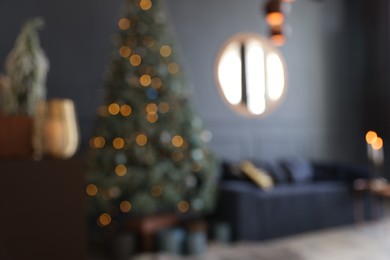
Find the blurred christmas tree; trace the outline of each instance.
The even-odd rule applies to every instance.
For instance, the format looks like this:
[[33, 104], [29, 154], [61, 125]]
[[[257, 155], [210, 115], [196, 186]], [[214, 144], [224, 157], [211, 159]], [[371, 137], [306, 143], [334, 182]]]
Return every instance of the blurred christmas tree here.
[[88, 182], [86, 191], [89, 196], [89, 209], [92, 216], [96, 217], [98, 225], [113, 230], [118, 228], [118, 220], [129, 215], [147, 215], [163, 212], [207, 212], [213, 208], [217, 169], [215, 160], [204, 144], [211, 134], [204, 130], [200, 119], [192, 110], [188, 101], [187, 84], [176, 56], [173, 37], [165, 15], [162, 0], [125, 0], [125, 15], [118, 22], [120, 31], [116, 39], [118, 45], [113, 56], [106, 85], [105, 104], [100, 107], [95, 134], [90, 141]]

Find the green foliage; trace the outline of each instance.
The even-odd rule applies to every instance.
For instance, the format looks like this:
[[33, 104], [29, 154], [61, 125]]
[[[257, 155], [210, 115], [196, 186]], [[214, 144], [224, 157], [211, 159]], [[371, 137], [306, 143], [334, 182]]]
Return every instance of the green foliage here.
[[[106, 212], [113, 218], [113, 222], [101, 226], [118, 227], [115, 221], [126, 215], [147, 215], [162, 212], [191, 212], [204, 213], [212, 210], [218, 169], [215, 158], [206, 146], [208, 132], [204, 130], [202, 122], [188, 103], [188, 85], [178, 61], [174, 40], [165, 15], [162, 0], [147, 1], [125, 0], [125, 14], [119, 23], [120, 31], [116, 37], [116, 46], [109, 69], [103, 104], [99, 110], [95, 132], [91, 140], [91, 148], [89, 152], [89, 168], [87, 192], [90, 194], [88, 204], [91, 215], [97, 217]], [[123, 212], [120, 206], [123, 201], [131, 203], [132, 207], [131, 212]], [[150, 9], [141, 8], [142, 4], [147, 4], [151, 3]], [[140, 63], [135, 62], [138, 58], [142, 59]], [[128, 107], [132, 109], [128, 114]]]
[[45, 24], [41, 18], [35, 18], [26, 22], [17, 38], [14, 46], [7, 58], [5, 66], [6, 74], [0, 82], [0, 112], [13, 115], [26, 115], [33, 116], [38, 102], [46, 98], [46, 79], [48, 68], [48, 61], [43, 51], [40, 46], [38, 31]]

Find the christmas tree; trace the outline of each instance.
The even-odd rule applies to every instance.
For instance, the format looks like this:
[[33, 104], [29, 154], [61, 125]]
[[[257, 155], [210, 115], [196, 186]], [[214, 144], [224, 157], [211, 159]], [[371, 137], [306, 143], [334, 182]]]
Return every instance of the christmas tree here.
[[98, 225], [105, 229], [114, 230], [120, 228], [120, 221], [128, 216], [148, 215], [163, 212], [189, 213], [194, 212], [202, 213], [210, 211], [213, 207], [217, 173], [216, 161], [207, 149], [206, 143], [210, 133], [204, 130], [201, 119], [194, 113], [189, 103], [187, 82], [178, 61], [174, 43], [174, 38], [165, 14], [162, 0], [125, 0], [125, 14], [118, 22], [119, 32], [115, 39], [116, 46], [109, 69], [105, 92], [104, 104], [99, 108], [94, 136], [90, 139], [89, 162], [89, 170], [86, 189], [90, 214], [96, 219]]

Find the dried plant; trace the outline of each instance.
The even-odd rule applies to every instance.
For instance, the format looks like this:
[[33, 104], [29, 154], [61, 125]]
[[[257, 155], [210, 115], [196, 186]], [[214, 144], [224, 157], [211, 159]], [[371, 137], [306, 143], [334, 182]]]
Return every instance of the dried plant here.
[[33, 18], [25, 23], [18, 37], [12, 50], [8, 55], [5, 66], [6, 74], [0, 82], [0, 112], [5, 114], [14, 115], [26, 115], [33, 116], [38, 103], [46, 98], [46, 79], [49, 63], [44, 52], [40, 46], [38, 31], [45, 24], [41, 18]]

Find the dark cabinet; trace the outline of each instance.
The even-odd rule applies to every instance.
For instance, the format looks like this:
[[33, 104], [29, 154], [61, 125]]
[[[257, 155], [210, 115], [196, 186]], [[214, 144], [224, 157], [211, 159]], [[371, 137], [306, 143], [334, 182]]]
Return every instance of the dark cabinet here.
[[86, 225], [84, 191], [84, 163], [82, 159], [77, 158], [68, 160], [44, 160], [40, 161], [26, 160], [14, 160], [0, 161], [0, 259], [14, 260], [25, 259], [76, 260], [87, 259], [86, 238]]

